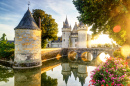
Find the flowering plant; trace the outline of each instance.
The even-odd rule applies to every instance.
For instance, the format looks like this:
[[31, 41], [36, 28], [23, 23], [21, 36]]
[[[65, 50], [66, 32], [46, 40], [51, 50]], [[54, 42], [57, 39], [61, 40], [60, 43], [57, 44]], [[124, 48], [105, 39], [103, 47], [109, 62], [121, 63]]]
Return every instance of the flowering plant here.
[[128, 78], [129, 75], [127, 74], [130, 70], [127, 64], [128, 64], [126, 61], [120, 58], [113, 58], [111, 57], [106, 59], [108, 60], [104, 63], [103, 63], [97, 67], [94, 71], [91, 72], [91, 80], [88, 82], [90, 83], [89, 86], [91, 85], [98, 86], [123, 86], [127, 85], [129, 80], [130, 80], [129, 76]]

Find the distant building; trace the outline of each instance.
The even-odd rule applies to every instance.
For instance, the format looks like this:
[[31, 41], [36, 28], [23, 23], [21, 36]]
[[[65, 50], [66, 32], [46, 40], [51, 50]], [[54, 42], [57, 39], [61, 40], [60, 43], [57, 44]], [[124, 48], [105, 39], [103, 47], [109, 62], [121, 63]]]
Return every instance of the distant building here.
[[77, 24], [76, 22], [72, 31], [71, 28], [71, 27], [68, 22], [67, 17], [66, 18], [65, 22], [63, 22], [62, 35], [62, 37], [58, 37], [58, 40], [48, 41], [47, 47], [57, 47], [62, 48], [60, 47], [65, 48], [91, 48], [91, 35], [87, 34], [88, 27], [81, 22], [77, 25]]
[[15, 42], [13, 41], [15, 40], [8, 40], [7, 43], [11, 43], [10, 44]]
[[61, 48], [62, 46], [62, 37], [58, 37], [58, 39], [56, 40], [49, 41], [47, 40], [48, 43], [47, 43], [46, 47], [49, 48], [49, 47], [52, 48]]

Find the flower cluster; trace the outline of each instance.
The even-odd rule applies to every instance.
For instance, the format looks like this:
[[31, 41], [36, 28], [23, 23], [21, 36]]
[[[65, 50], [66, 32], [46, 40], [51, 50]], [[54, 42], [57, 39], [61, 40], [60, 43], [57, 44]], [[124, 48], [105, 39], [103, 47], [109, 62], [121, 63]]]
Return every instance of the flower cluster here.
[[108, 60], [104, 63], [103, 63], [97, 67], [94, 71], [91, 72], [91, 80], [89, 82], [90, 84], [88, 85], [101, 86], [126, 86], [124, 85], [128, 84], [128, 82], [130, 79], [128, 76], [128, 74], [127, 74], [130, 70], [127, 64], [128, 64], [125, 60], [117, 58], [113, 58], [111, 57], [106, 59]]

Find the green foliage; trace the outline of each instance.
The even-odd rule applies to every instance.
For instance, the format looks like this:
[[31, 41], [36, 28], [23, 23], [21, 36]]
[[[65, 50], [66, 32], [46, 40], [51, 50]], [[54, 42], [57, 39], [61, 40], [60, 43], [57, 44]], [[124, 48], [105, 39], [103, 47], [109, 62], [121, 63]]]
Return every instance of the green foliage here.
[[38, 26], [39, 24], [39, 16], [41, 19], [41, 27], [42, 33], [41, 38], [42, 38], [41, 42], [42, 44], [42, 48], [45, 47], [46, 43], [45, 41], [48, 41], [45, 39], [52, 40], [56, 40], [57, 38], [58, 29], [58, 25], [55, 21], [55, 19], [53, 19], [51, 15], [47, 14], [42, 10], [38, 9], [34, 9], [36, 10], [33, 10], [33, 16]]
[[5, 40], [5, 36], [7, 35], [3, 34], [3, 35], [0, 39], [0, 58], [4, 58], [10, 60], [8, 59], [12, 59], [13, 61], [14, 57], [14, 43], [9, 44], [11, 43], [7, 43], [7, 40]]
[[126, 86], [130, 80], [128, 72], [130, 71], [130, 70], [127, 64], [128, 64], [126, 61], [118, 58], [108, 58], [106, 62], [97, 67], [94, 71], [91, 72], [91, 75], [90, 86], [93, 84], [95, 86]]
[[46, 75], [46, 73], [42, 73], [44, 74], [41, 74], [41, 86], [57, 86], [58, 82], [57, 83], [57, 79], [54, 79], [49, 76]]
[[[109, 37], [113, 39], [115, 41], [120, 45], [126, 44], [130, 44], [130, 34], [129, 36], [130, 28], [129, 30], [130, 26], [129, 22], [130, 20], [130, 0], [73, 0], [73, 3], [78, 11], [81, 15], [77, 18], [81, 21], [89, 26], [92, 26], [91, 31], [93, 31], [93, 36], [94, 36], [101, 33], [109, 34]], [[115, 32], [114, 33], [113, 28], [118, 25], [121, 26], [121, 30], [119, 32]]]
[[120, 50], [117, 50], [113, 52], [113, 56], [117, 58], [121, 58], [125, 60], [127, 58], [122, 55]]

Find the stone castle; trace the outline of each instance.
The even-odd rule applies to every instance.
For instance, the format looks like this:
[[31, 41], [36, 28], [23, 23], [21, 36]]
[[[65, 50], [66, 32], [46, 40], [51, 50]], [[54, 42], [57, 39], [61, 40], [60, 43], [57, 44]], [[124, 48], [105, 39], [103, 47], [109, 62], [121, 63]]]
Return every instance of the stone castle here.
[[76, 22], [72, 31], [71, 29], [71, 25], [70, 27], [68, 21], [67, 16], [65, 22], [63, 22], [62, 35], [62, 37], [59, 37], [58, 40], [48, 41], [47, 47], [54, 47], [69, 48], [91, 48], [91, 35], [87, 34], [88, 27], [84, 24], [81, 22], [79, 22], [78, 26]]

